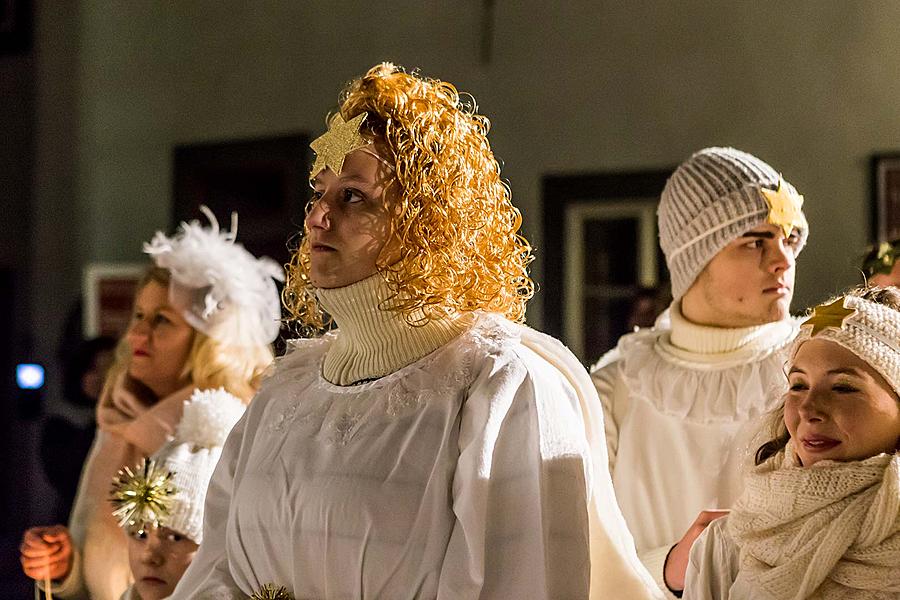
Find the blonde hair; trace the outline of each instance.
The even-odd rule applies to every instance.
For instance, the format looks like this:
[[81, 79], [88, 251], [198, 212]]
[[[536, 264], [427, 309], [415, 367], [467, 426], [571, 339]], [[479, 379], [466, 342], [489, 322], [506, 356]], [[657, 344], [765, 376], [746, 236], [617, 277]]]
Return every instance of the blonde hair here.
[[[199, 389], [222, 388], [248, 404], [256, 392], [263, 377], [275, 357], [270, 345], [240, 346], [224, 344], [192, 328], [191, 347], [182, 372], [182, 377], [189, 378], [192, 384]], [[116, 347], [114, 364], [110, 367], [104, 385], [103, 394], [108, 393], [119, 376], [128, 371], [131, 355], [131, 349], [127, 341], [127, 335], [123, 334]], [[169, 270], [152, 266], [139, 282], [137, 289], [138, 294], [148, 283], [156, 283], [168, 288], [170, 281]], [[233, 318], [241, 318], [241, 311], [235, 311]]]
[[[411, 325], [421, 325], [450, 313], [483, 310], [501, 313], [511, 320], [523, 321], [527, 300], [533, 295], [534, 285], [526, 270], [533, 257], [529, 243], [519, 233], [522, 220], [519, 210], [512, 205], [509, 187], [500, 177], [500, 168], [487, 139], [489, 120], [478, 113], [473, 99], [462, 100], [453, 84], [407, 72], [387, 62], [371, 68], [364, 76], [351, 82], [342, 93], [339, 113], [345, 121], [365, 112], [363, 132], [375, 142], [380, 154], [391, 164], [400, 193], [396, 206], [389, 207], [393, 219], [388, 237], [376, 264], [393, 293], [385, 308], [400, 313]], [[325, 324], [309, 275], [311, 254], [305, 225], [304, 235], [289, 264], [283, 300], [293, 320], [308, 330], [321, 330]]]

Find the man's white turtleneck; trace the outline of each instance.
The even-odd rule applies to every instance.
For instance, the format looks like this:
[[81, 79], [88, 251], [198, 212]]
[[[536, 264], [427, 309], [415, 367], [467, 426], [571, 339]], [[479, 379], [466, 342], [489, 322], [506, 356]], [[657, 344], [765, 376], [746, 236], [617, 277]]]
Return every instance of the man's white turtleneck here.
[[701, 325], [691, 322], [682, 314], [680, 300], [671, 304], [669, 311], [671, 326], [670, 342], [675, 348], [692, 353], [709, 355], [733, 353], [737, 351], [754, 352], [766, 352], [781, 346], [793, 337], [795, 328], [793, 320], [789, 319], [743, 328], [724, 328]]
[[330, 314], [338, 326], [337, 337], [326, 353], [323, 366], [323, 377], [336, 385], [348, 385], [385, 376], [426, 356], [459, 335], [471, 322], [470, 316], [432, 320], [422, 326], [413, 326], [406, 322], [401, 314], [382, 308], [390, 295], [390, 288], [379, 273], [356, 283], [339, 288], [317, 290], [316, 295], [324, 309]]

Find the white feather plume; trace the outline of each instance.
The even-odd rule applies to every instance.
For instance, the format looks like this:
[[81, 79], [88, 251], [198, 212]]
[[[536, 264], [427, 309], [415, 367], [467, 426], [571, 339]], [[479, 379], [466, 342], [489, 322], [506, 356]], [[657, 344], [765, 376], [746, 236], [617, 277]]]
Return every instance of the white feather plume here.
[[176, 234], [170, 237], [158, 230], [150, 242], [144, 244], [144, 252], [151, 256], [157, 266], [169, 270], [174, 284], [184, 289], [189, 306], [185, 306], [185, 317], [192, 326], [216, 339], [220, 328], [216, 318], [229, 306], [235, 306], [241, 313], [252, 315], [255, 326], [250, 333], [264, 343], [271, 342], [278, 335], [280, 315], [280, 301], [273, 280], [284, 281], [283, 269], [274, 261], [266, 257], [256, 258], [240, 244], [235, 242], [237, 214], [232, 213], [232, 231], [221, 230], [212, 212], [204, 205], [201, 210], [211, 223], [209, 227], [202, 226], [199, 221], [182, 222]]
[[200, 447], [212, 448], [223, 445], [229, 433], [243, 414], [246, 407], [239, 399], [222, 388], [216, 389], [196, 390], [185, 404], [182, 418], [176, 430], [174, 442]]

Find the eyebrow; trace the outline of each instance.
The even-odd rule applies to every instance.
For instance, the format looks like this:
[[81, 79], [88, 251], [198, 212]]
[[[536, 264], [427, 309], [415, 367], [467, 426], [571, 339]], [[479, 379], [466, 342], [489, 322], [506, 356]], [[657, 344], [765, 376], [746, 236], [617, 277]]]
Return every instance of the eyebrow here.
[[[749, 231], [742, 234], [741, 238], [766, 239], [776, 239], [776, 234], [772, 232], [768, 231], [761, 232]], [[794, 236], [798, 235], [796, 227], [791, 232], [790, 236]]]
[[[825, 374], [832, 375], [837, 375], [841, 374], [850, 375], [858, 377], [862, 377], [863, 372], [859, 369], [854, 367], [842, 367], [830, 370]], [[788, 371], [788, 375], [795, 373], [806, 374], [804, 370], [795, 366]]]
[[[355, 174], [350, 174], [352, 175], [340, 176], [338, 177], [339, 181], [343, 183], [352, 183], [367, 184], [367, 185], [372, 183], [363, 177]], [[314, 186], [321, 183], [318, 176], [317, 176], [310, 180], [310, 185]]]
[[775, 234], [769, 231], [761, 232], [755, 232], [751, 231], [743, 234], [742, 237], [745, 238], [775, 239]]

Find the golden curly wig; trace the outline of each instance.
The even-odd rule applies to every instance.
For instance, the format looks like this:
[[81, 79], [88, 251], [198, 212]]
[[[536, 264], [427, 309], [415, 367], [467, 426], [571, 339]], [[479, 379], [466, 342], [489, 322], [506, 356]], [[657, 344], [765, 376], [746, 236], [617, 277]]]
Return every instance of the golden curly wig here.
[[[392, 165], [400, 192], [397, 206], [389, 206], [392, 217], [391, 231], [376, 263], [393, 294], [385, 308], [400, 313], [412, 325], [421, 325], [448, 314], [481, 310], [501, 313], [513, 321], [523, 321], [527, 300], [533, 295], [534, 285], [526, 270], [533, 257], [529, 243], [519, 233], [522, 220], [520, 212], [512, 205], [509, 187], [500, 177], [500, 168], [487, 139], [489, 119], [476, 113], [475, 101], [463, 101], [453, 84], [420, 76], [384, 62], [349, 84], [342, 93], [339, 114], [346, 121], [366, 112], [362, 133], [375, 141], [380, 154]], [[321, 330], [325, 325], [310, 279], [310, 252], [306, 228], [289, 265], [283, 300], [294, 321], [308, 330]]]

